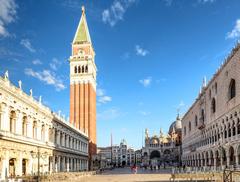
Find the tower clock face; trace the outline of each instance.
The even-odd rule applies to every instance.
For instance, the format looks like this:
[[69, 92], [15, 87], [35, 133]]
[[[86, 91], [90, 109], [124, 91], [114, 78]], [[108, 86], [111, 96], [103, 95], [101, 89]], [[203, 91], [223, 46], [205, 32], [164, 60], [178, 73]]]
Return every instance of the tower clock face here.
[[78, 55], [80, 56], [84, 56], [85, 54], [84, 50], [80, 49], [78, 51]]

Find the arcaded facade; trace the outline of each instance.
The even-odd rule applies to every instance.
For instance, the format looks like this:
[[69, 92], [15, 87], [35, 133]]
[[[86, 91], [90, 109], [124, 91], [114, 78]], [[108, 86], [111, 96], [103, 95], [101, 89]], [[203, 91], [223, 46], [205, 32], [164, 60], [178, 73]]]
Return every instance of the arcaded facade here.
[[240, 45], [238, 44], [232, 51], [226, 60], [216, 72], [211, 80], [207, 83], [205, 78], [204, 80], [202, 88], [196, 100], [184, 116], [182, 120], [183, 131], [183, 152], [182, 159], [185, 165], [202, 167], [207, 166], [215, 169], [227, 167], [240, 167]]
[[79, 171], [88, 169], [88, 138], [86, 134], [72, 126], [68, 122], [58, 115], [54, 113], [48, 108], [41, 103], [41, 97], [38, 101], [33, 98], [32, 89], [29, 95], [22, 90], [22, 84], [20, 80], [18, 88], [11, 83], [8, 76], [8, 72], [6, 72], [4, 78], [0, 77], [0, 181], [9, 177], [28, 175], [33, 175], [38, 173], [48, 173], [64, 171]]
[[155, 135], [151, 136], [150, 137], [147, 128], [145, 131], [145, 145], [142, 149], [142, 162], [144, 166], [150, 166], [155, 168], [160, 166], [161, 165], [179, 165], [180, 163], [181, 149], [181, 132], [182, 126], [180, 117], [178, 116], [175, 122], [172, 123], [169, 129], [169, 130], [168, 134], [163, 134], [162, 130], [160, 130], [160, 135]]

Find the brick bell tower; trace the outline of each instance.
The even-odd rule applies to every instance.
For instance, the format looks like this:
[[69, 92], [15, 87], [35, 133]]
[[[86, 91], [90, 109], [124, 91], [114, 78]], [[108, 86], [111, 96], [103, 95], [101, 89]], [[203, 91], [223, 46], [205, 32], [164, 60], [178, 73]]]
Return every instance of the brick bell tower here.
[[[96, 146], [96, 74], [97, 70], [94, 59], [95, 55], [90, 36], [86, 19], [85, 10], [82, 6], [82, 15], [79, 24], [77, 28], [72, 45], [72, 56], [70, 56], [70, 123], [74, 125], [77, 128], [85, 132], [89, 137], [89, 156], [90, 162], [92, 157], [92, 155], [96, 154], [97, 147]], [[89, 164], [91, 165], [91, 161]]]

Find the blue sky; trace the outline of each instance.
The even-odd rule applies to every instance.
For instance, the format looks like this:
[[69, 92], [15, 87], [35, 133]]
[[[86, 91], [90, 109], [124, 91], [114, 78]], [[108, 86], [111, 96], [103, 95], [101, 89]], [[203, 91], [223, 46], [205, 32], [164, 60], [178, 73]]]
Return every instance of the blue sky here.
[[28, 93], [32, 87], [33, 95], [37, 98], [41, 95], [44, 103], [54, 111], [61, 110], [61, 114], [69, 115], [69, 68], [68, 59], [71, 53], [71, 42], [75, 33], [81, 14], [81, 5], [85, 6], [90, 34], [96, 54], [95, 62], [98, 68], [97, 87], [97, 134], [99, 146], [105, 146], [110, 144], [110, 134], [113, 133], [113, 142], [117, 144], [124, 137], [129, 145], [138, 148], [142, 146], [142, 133], [145, 128], [149, 128], [151, 134], [159, 134], [160, 128], [167, 133], [169, 125], [176, 119], [177, 109], [180, 108], [180, 115], [184, 113], [197, 96], [204, 76], [209, 80], [239, 38], [240, 34], [240, 0], [116, 0], [110, 1], [46, 0], [39, 1], [29, 0], [22, 1], [6, 0], [0, 0], [0, 71], [1, 75], [8, 69], [11, 81], [17, 85], [17, 80], [22, 80], [24, 91]]

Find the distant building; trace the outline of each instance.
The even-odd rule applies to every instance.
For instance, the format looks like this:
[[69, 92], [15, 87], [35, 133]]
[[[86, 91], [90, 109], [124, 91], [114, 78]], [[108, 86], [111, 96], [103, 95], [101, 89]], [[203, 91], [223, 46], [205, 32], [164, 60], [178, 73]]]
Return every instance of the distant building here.
[[152, 166], [154, 167], [162, 165], [179, 165], [180, 161], [181, 151], [181, 134], [182, 126], [180, 117], [178, 116], [175, 122], [172, 123], [169, 129], [169, 130], [168, 134], [163, 134], [163, 133], [160, 129], [160, 135], [155, 135], [151, 137], [150, 137], [147, 128], [145, 131], [145, 145], [142, 150], [142, 156], [143, 154], [142, 161], [143, 165], [148, 166]]
[[121, 167], [134, 165], [135, 163], [135, 152], [133, 148], [127, 146], [126, 140], [123, 139], [120, 144], [121, 145], [115, 145], [108, 147], [99, 147], [98, 150], [97, 157], [95, 157], [99, 160], [100, 158], [102, 164], [104, 160], [106, 165], [104, 166], [108, 166], [112, 164], [112, 166], [117, 167]]
[[136, 150], [135, 153], [135, 161], [136, 165], [140, 166], [141, 164], [142, 166], [142, 149], [140, 150]]
[[99, 165], [100, 168], [107, 168], [111, 167], [111, 161], [112, 151], [111, 153], [112, 148], [110, 147], [101, 147], [97, 148], [97, 161], [99, 161], [97, 165], [96, 163], [94, 166]]

